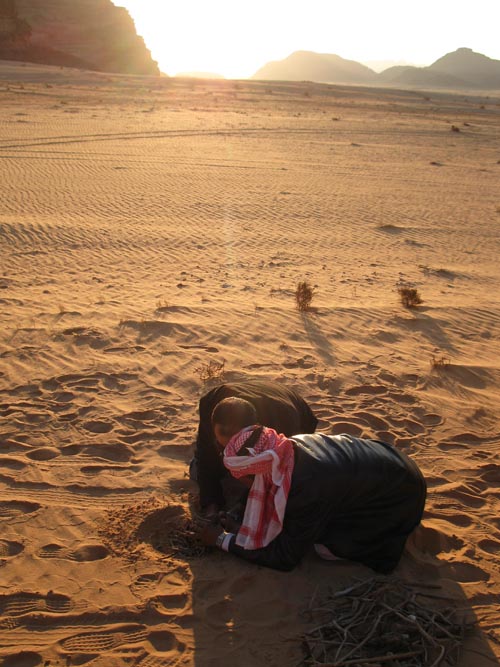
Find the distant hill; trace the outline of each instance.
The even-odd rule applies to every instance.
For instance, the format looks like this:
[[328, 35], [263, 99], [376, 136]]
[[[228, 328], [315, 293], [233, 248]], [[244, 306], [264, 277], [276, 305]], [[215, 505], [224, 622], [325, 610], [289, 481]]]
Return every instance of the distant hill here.
[[189, 71], [185, 72], [179, 72], [175, 74], [176, 77], [181, 78], [190, 78], [211, 79], [224, 79], [225, 77], [219, 74], [215, 73], [199, 71]]
[[330, 83], [352, 83], [363, 84], [376, 82], [377, 76], [373, 70], [357, 62], [344, 59], [337, 55], [329, 54], [319, 54], [308, 51], [296, 51], [283, 60], [267, 63], [250, 78], [264, 80], [278, 80], [301, 81], [306, 80]]
[[394, 66], [380, 73], [378, 79], [380, 84], [384, 84], [415, 87], [446, 88], [464, 88], [469, 86], [466, 80], [438, 71], [433, 71], [428, 67], [400, 66]]
[[270, 80], [307, 80], [326, 83], [347, 84], [393, 85], [402, 87], [459, 89], [464, 88], [493, 89], [500, 90], [500, 61], [491, 59], [468, 48], [461, 48], [454, 52], [447, 54], [428, 67], [404, 66], [395, 66], [378, 73], [363, 65], [354, 61], [346, 60], [337, 55], [298, 51], [293, 53], [283, 60], [267, 63], [250, 78]]
[[134, 74], [148, 74], [159, 75], [159, 69], [141, 37], [137, 35], [135, 24], [126, 9], [115, 6], [111, 0], [0, 0], [0, 59], [21, 60], [45, 64], [83, 67], [99, 71]]
[[434, 72], [441, 72], [465, 80], [468, 84], [483, 88], [493, 88], [500, 89], [500, 61], [491, 59], [485, 55], [475, 52], [468, 48], [460, 48], [454, 52], [447, 54], [433, 63], [428, 69]]

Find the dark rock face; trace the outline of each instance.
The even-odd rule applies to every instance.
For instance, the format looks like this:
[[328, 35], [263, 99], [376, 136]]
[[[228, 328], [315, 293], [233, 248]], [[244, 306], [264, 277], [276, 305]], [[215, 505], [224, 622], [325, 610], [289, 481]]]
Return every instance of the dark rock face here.
[[20, 60], [49, 64], [83, 67], [99, 71], [120, 73], [158, 75], [159, 70], [142, 38], [137, 35], [134, 22], [126, 9], [116, 6], [109, 0], [0, 0], [0, 58]]
[[0, 0], [0, 46], [8, 44], [12, 46], [21, 46], [27, 43], [31, 35], [31, 29], [28, 23], [24, 20], [19, 18], [14, 0]]

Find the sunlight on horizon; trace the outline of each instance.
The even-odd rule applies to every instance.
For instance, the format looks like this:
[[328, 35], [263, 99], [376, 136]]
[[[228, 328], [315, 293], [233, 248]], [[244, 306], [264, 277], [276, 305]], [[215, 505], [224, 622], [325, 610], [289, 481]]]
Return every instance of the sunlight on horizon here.
[[211, 3], [201, 0], [186, 0], [162, 8], [156, 0], [114, 0], [116, 5], [126, 7], [135, 21], [136, 27], [163, 72], [170, 75], [188, 72], [207, 72], [231, 78], [248, 78], [269, 61], [283, 59], [295, 51], [302, 50], [330, 53], [359, 62], [383, 61], [402, 62], [424, 66], [461, 47], [467, 47], [500, 61], [500, 41], [497, 34], [497, 26], [500, 22], [500, 3], [495, 0], [476, 0], [472, 11], [462, 12], [452, 0], [423, 0], [413, 6], [396, 0], [356, 0], [337, 6], [325, 0], [309, 0], [307, 5], [292, 0], [254, 1], [250, 7], [232, 0], [219, 0]]

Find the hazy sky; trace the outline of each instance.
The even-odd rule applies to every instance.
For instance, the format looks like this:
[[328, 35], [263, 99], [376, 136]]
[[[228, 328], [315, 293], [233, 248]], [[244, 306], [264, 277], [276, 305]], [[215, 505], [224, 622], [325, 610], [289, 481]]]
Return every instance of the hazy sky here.
[[403, 61], [418, 65], [429, 65], [440, 57], [460, 47], [467, 47], [500, 61], [500, 0], [475, 0], [467, 4], [453, 0], [305, 0], [180, 0], [114, 0], [115, 5], [127, 7], [135, 22], [136, 26], [162, 71], [170, 75], [188, 71], [201, 71], [221, 74], [229, 78], [245, 78], [253, 74], [269, 60], [281, 60], [297, 49], [336, 54], [344, 58], [364, 62], [384, 60]]

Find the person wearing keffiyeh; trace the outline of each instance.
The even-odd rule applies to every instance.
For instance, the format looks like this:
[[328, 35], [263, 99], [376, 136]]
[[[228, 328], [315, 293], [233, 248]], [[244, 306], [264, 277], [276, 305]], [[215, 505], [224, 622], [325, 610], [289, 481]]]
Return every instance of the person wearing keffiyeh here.
[[190, 467], [190, 478], [199, 484], [199, 499], [201, 508], [205, 514], [211, 515], [224, 508], [228, 500], [225, 486], [230, 476], [222, 461], [222, 457], [214, 436], [212, 421], [212, 415], [218, 404], [229, 397], [242, 399], [250, 403], [255, 410], [255, 421], [273, 428], [280, 433], [290, 436], [296, 433], [311, 433], [315, 431], [318, 421], [307, 402], [295, 391], [278, 383], [262, 379], [254, 379], [234, 382], [226, 382], [211, 389], [199, 400], [199, 421], [194, 454]]
[[[341, 558], [360, 562], [376, 571], [385, 573], [392, 571], [399, 561], [407, 538], [421, 520], [426, 496], [426, 484], [421, 472], [412, 460], [392, 446], [377, 440], [357, 438], [347, 434], [331, 436], [319, 433], [295, 435], [289, 438], [263, 426], [245, 425], [232, 435], [218, 438], [224, 449], [224, 465], [234, 477], [248, 480], [251, 485], [242, 522], [238, 525], [222, 514], [220, 525], [207, 527], [202, 535], [204, 541], [251, 562], [283, 571], [292, 570], [314, 545], [318, 554], [331, 559]], [[215, 425], [216, 434], [222, 432]]]

